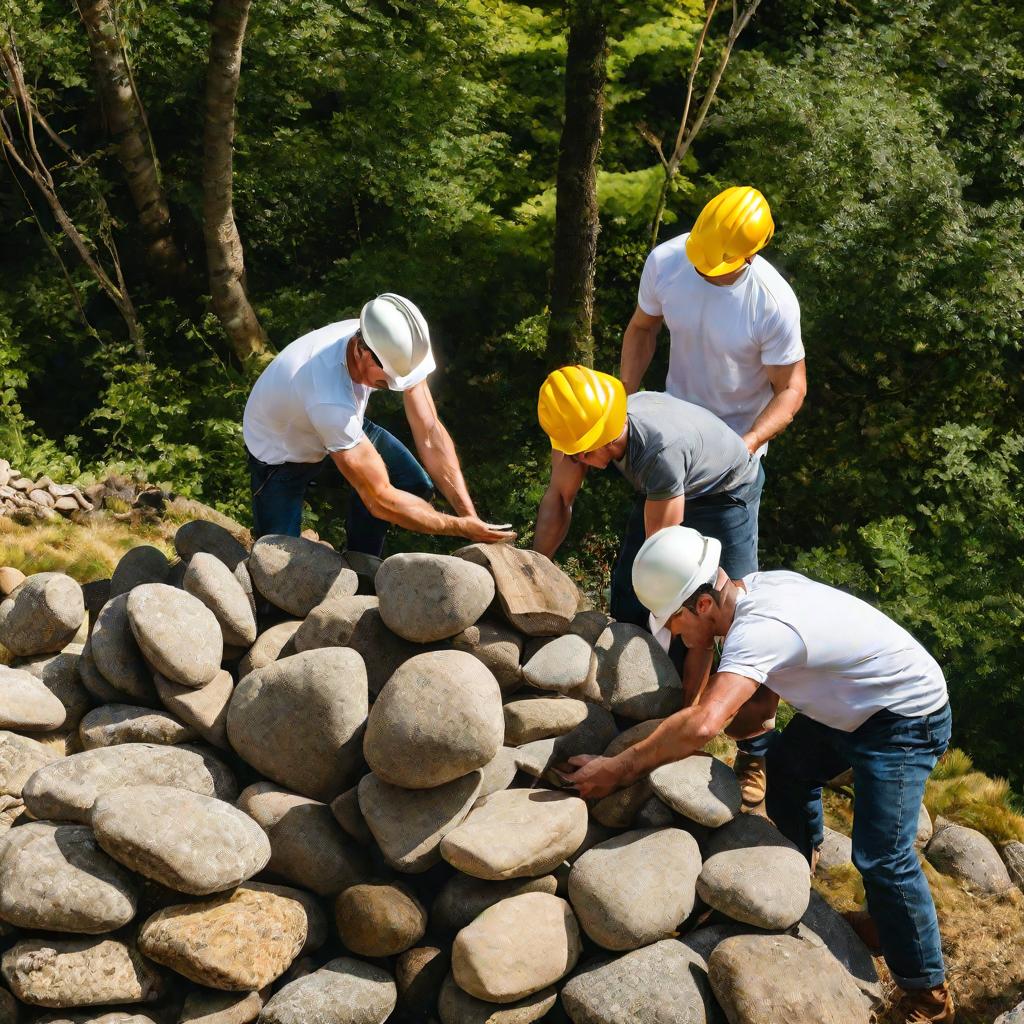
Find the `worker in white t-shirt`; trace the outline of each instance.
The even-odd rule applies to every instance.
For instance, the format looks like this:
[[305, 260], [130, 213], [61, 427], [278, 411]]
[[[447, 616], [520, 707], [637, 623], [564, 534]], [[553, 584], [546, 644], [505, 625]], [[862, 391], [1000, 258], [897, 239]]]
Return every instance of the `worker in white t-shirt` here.
[[[756, 188], [741, 185], [724, 190], [704, 207], [691, 231], [657, 246], [648, 256], [639, 285], [638, 304], [624, 334], [619, 375], [629, 395], [639, 390], [655, 351], [662, 323], [670, 329], [670, 356], [665, 389], [669, 394], [712, 411], [740, 435], [752, 455], [763, 456], [769, 441], [783, 431], [799, 410], [806, 394], [805, 354], [801, 338], [799, 304], [791, 287], [759, 252], [773, 237], [774, 225], [768, 203]], [[764, 798], [764, 754], [770, 734], [760, 738], [742, 744], [737, 766], [746, 804], [757, 804]], [[726, 559], [725, 570], [736, 578], [758, 569], [757, 524], [764, 473], [759, 465], [758, 481], [747, 504], [754, 526], [750, 547], [742, 556], [733, 548]], [[643, 541], [642, 509], [635, 509], [631, 544], [623, 548], [623, 556], [631, 559]], [[638, 605], [629, 620], [637, 621]], [[628, 576], [628, 565], [618, 570]]]
[[[426, 320], [411, 300], [386, 292], [364, 305], [360, 318], [338, 322], [304, 335], [286, 347], [264, 370], [247, 400], [242, 430], [249, 459], [255, 536], [300, 533], [303, 501], [308, 485], [332, 463], [353, 488], [347, 519], [347, 548], [380, 556], [390, 522], [421, 533], [462, 537], [479, 543], [514, 539], [515, 533], [480, 521], [466, 486], [455, 447], [437, 412], [426, 378], [435, 367]], [[364, 417], [372, 391], [387, 388], [402, 393], [405, 412], [422, 465], [396, 437]], [[436, 486], [450, 503], [456, 515], [445, 514], [429, 504]]]
[[878, 944], [898, 985], [905, 991], [903, 1008], [906, 1022], [952, 1022], [955, 1014], [947, 985], [934, 904], [914, 846], [926, 781], [950, 741], [951, 717], [946, 685], [940, 666], [908, 632], [865, 601], [789, 571], [762, 572], [731, 580], [720, 566], [721, 544], [681, 525], [654, 533], [641, 548], [633, 565], [634, 587], [652, 616], [654, 628], [679, 635], [710, 673], [715, 638], [724, 638], [719, 666], [693, 705], [669, 717], [648, 737], [614, 757], [570, 757], [577, 770], [567, 777], [585, 799], [600, 798], [641, 778], [657, 767], [696, 754], [722, 730], [737, 738], [761, 730], [783, 697], [799, 711], [784, 730], [773, 734], [768, 754], [767, 815], [814, 867], [823, 838], [822, 786], [852, 767], [856, 797], [852, 835], [852, 859], [863, 878], [870, 917], [855, 920], [860, 935]]

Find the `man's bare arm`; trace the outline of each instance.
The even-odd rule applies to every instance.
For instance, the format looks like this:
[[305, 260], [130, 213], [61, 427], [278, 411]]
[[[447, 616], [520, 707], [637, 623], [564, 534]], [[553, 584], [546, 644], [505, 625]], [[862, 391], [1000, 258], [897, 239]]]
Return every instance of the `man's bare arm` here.
[[573, 503], [586, 475], [587, 467], [577, 464], [560, 452], [552, 452], [552, 469], [548, 487], [539, 505], [532, 549], [552, 558], [564, 540], [571, 522]]
[[663, 322], [663, 317], [649, 315], [638, 306], [624, 332], [621, 355], [619, 376], [628, 395], [638, 391], [655, 352], [659, 332]]
[[648, 538], [662, 529], [682, 523], [684, 518], [685, 504], [685, 497], [681, 495], [667, 500], [646, 500], [644, 509], [645, 534]]
[[781, 366], [765, 365], [773, 393], [773, 398], [757, 418], [749, 431], [742, 438], [752, 455], [764, 444], [776, 437], [790, 424], [803, 404], [807, 391], [805, 359], [795, 363]]

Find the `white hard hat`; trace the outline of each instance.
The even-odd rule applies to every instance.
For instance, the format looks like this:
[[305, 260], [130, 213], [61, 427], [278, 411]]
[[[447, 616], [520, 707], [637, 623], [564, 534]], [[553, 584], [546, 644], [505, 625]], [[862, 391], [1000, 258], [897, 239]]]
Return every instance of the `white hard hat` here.
[[394, 391], [405, 391], [422, 381], [435, 367], [426, 320], [416, 305], [404, 297], [391, 293], [384, 293], [364, 305], [360, 315], [360, 332], [364, 342], [377, 357], [388, 379], [389, 388]]
[[657, 532], [647, 539], [638, 552], [632, 567], [632, 583], [638, 598], [651, 611], [651, 623], [654, 632], [660, 631], [687, 599], [702, 585], [716, 581], [720, 563], [722, 545], [717, 539], [705, 537], [696, 530], [683, 526], [671, 526]]

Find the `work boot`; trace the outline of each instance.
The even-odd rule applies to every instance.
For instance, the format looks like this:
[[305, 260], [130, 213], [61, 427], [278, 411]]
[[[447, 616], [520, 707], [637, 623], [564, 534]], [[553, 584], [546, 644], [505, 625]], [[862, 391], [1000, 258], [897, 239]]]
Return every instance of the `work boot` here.
[[740, 784], [743, 804], [749, 807], [757, 806], [764, 801], [766, 792], [766, 765], [765, 758], [747, 754], [741, 751], [737, 753], [734, 765], [734, 771]]
[[953, 999], [947, 983], [933, 989], [913, 990], [906, 991], [899, 1007], [904, 1015], [905, 1024], [953, 1024], [956, 1015]]

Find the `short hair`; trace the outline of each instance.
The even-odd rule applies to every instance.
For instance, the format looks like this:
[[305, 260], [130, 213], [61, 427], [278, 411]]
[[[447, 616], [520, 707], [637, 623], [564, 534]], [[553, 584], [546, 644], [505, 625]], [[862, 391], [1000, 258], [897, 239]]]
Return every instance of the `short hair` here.
[[715, 588], [713, 583], [709, 582], [700, 585], [680, 606], [694, 613], [696, 612], [695, 606], [697, 601], [702, 595], [707, 594], [711, 596], [717, 606], [720, 602], [721, 591]]

